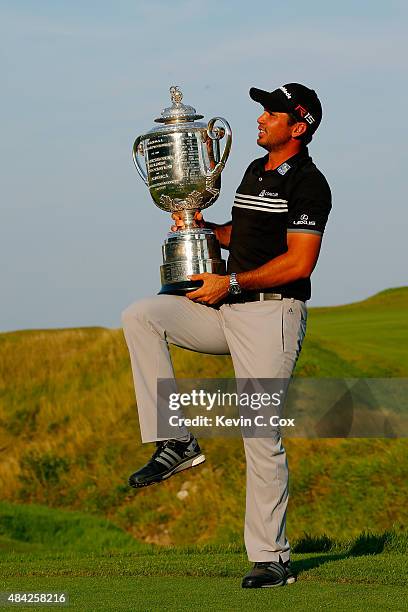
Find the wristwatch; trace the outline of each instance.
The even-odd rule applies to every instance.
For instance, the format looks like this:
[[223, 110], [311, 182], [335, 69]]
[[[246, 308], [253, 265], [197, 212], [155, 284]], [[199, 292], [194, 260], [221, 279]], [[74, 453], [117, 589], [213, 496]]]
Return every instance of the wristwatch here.
[[241, 294], [242, 290], [242, 289], [236, 277], [236, 273], [234, 272], [230, 274], [229, 287], [228, 292], [229, 290], [229, 294], [233, 295], [237, 295]]

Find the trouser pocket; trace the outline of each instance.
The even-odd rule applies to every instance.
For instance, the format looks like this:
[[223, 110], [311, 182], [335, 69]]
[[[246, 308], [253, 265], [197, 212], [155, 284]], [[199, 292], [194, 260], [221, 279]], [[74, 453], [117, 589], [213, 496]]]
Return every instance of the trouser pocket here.
[[296, 361], [301, 350], [306, 330], [307, 312], [307, 308], [304, 302], [291, 298], [284, 298], [282, 301], [282, 322], [281, 332], [282, 340], [282, 349], [284, 353], [290, 353]]

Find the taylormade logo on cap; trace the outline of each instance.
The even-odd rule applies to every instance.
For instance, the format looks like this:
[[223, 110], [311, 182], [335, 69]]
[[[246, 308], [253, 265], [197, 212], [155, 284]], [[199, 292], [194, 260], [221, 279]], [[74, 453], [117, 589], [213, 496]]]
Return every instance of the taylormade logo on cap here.
[[288, 99], [291, 99], [292, 97], [292, 96], [284, 86], [281, 86], [279, 89], [283, 92]]

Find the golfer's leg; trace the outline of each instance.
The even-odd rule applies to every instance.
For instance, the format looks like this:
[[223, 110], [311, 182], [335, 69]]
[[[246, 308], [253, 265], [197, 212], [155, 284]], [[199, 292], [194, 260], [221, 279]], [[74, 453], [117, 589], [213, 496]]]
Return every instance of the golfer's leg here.
[[[183, 296], [159, 295], [135, 302], [122, 313], [123, 328], [130, 355], [137, 400], [142, 441], [151, 442], [160, 439], [157, 434], [157, 378], [174, 379], [173, 368], [168, 348], [169, 343], [203, 353], [228, 354], [228, 348], [222, 327], [219, 310], [201, 304], [195, 303]], [[186, 434], [187, 430], [180, 429], [180, 436]]]
[[[298, 356], [305, 331], [306, 307], [302, 302], [285, 299], [281, 301], [272, 301], [226, 306], [222, 307], [222, 314], [225, 321], [225, 331], [234, 365], [236, 378], [290, 378]], [[288, 469], [286, 455], [279, 432], [274, 437], [262, 438], [244, 438], [247, 467], [245, 542], [249, 559], [255, 562], [279, 560], [279, 555], [284, 562], [289, 559], [289, 544], [286, 538], [285, 532], [288, 497]]]

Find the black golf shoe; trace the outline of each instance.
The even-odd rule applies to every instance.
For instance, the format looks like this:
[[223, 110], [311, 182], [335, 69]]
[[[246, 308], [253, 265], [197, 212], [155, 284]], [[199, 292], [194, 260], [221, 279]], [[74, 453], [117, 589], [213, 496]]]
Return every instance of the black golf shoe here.
[[292, 572], [289, 561], [285, 563], [273, 561], [267, 562], [256, 562], [250, 572], [243, 578], [242, 585], [243, 588], [264, 588], [282, 586], [293, 583], [297, 580]]
[[200, 447], [197, 441], [191, 433], [190, 438], [186, 443], [179, 440], [168, 440], [156, 442], [156, 451], [146, 465], [131, 475], [128, 482], [130, 486], [137, 488], [147, 486], [154, 483], [161, 482], [176, 473], [189, 468], [194, 467], [205, 461], [205, 455], [201, 453]]

